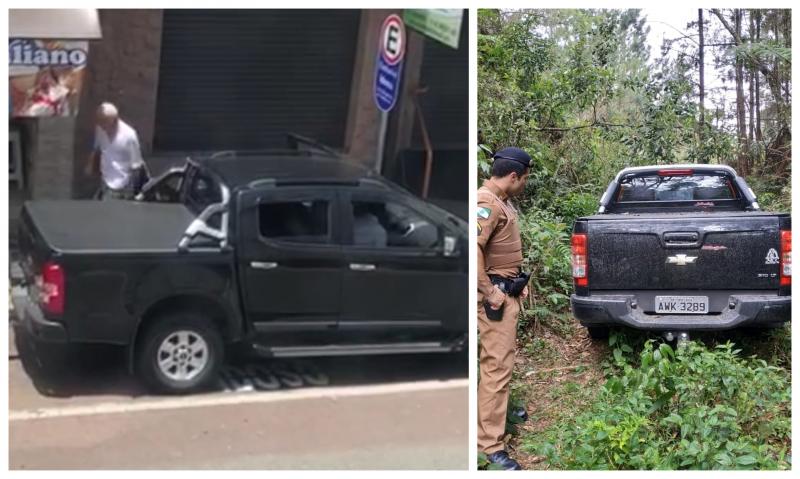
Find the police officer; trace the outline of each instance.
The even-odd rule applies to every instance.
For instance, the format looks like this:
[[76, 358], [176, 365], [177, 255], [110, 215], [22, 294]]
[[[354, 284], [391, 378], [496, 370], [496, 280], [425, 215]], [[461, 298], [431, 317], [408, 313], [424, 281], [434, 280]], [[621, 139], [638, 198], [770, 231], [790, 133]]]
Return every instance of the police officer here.
[[[477, 192], [478, 206], [477, 214], [478, 230], [478, 323], [480, 335], [480, 378], [478, 388], [478, 449], [486, 454], [489, 461], [509, 470], [518, 470], [522, 468], [505, 450], [503, 441], [509, 396], [509, 384], [514, 363], [517, 320], [521, 307], [521, 301], [528, 295], [526, 282], [523, 290], [514, 292], [510, 286], [514, 279], [520, 277], [520, 268], [523, 259], [521, 239], [517, 212], [509, 199], [523, 192], [531, 164], [531, 157], [521, 148], [507, 147], [493, 154], [492, 175]], [[514, 413], [526, 418], [524, 411]]]

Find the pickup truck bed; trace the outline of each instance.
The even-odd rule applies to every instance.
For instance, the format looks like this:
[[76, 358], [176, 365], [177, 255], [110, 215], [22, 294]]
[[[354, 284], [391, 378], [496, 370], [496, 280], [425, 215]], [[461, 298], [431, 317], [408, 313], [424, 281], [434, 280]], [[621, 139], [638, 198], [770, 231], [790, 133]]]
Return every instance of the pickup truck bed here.
[[[178, 242], [195, 217], [183, 204], [174, 204], [114, 201], [37, 201], [26, 203], [23, 215], [27, 225], [35, 225], [41, 238], [54, 252], [60, 254], [122, 252], [153, 252], [176, 251]], [[25, 238], [20, 241], [30, 240]]]

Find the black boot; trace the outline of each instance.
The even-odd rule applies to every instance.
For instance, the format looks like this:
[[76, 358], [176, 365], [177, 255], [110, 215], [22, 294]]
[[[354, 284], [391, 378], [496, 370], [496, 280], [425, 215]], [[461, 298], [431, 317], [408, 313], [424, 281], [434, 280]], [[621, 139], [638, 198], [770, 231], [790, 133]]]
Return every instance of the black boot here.
[[490, 463], [499, 465], [505, 470], [522, 470], [522, 468], [517, 461], [509, 457], [508, 453], [504, 449], [491, 454], [487, 454], [487, 458]]
[[512, 408], [508, 413], [512, 416], [518, 418], [522, 423], [527, 422], [528, 418], [528, 414], [524, 408]]

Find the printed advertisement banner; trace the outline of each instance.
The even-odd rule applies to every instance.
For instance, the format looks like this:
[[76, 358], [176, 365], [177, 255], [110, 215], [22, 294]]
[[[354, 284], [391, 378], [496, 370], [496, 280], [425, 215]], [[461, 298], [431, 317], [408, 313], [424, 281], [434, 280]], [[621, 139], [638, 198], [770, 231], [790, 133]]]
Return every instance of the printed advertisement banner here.
[[10, 116], [15, 117], [73, 116], [77, 114], [81, 88], [88, 56], [88, 41], [41, 40], [25, 39], [9, 39], [9, 50]]
[[463, 13], [463, 9], [405, 9], [403, 18], [406, 24], [417, 31], [454, 49], [458, 49], [459, 39]]

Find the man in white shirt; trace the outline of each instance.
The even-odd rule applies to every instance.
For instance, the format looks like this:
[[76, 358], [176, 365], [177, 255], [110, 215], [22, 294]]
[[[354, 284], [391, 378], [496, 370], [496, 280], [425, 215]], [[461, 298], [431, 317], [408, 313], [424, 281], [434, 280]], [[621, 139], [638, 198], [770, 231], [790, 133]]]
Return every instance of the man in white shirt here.
[[94, 175], [99, 161], [102, 178], [102, 199], [132, 199], [136, 192], [137, 184], [144, 173], [144, 165], [137, 133], [132, 127], [120, 119], [117, 108], [112, 103], [102, 103], [98, 108], [94, 147], [93, 151], [86, 166], [85, 173], [88, 177]]

